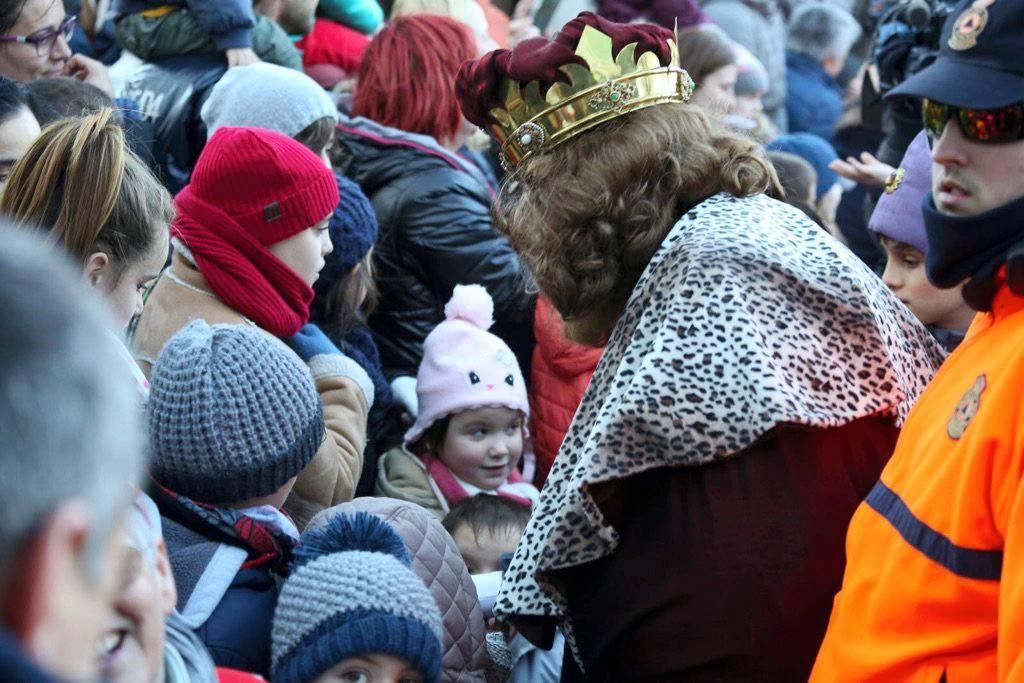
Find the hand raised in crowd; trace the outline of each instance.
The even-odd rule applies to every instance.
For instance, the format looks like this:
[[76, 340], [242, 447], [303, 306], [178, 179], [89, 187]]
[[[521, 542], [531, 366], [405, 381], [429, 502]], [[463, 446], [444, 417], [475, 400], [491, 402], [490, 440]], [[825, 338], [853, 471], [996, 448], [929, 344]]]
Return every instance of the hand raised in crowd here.
[[232, 48], [225, 51], [228, 62], [228, 67], [231, 68], [259, 63], [262, 61], [252, 49], [248, 48]]
[[867, 152], [863, 152], [858, 159], [851, 156], [845, 160], [837, 159], [831, 162], [828, 167], [843, 177], [864, 185], [880, 187], [885, 185], [889, 177], [895, 169], [891, 166], [879, 160]]
[[72, 77], [99, 88], [109, 96], [114, 97], [113, 85], [106, 66], [100, 62], [80, 54], [74, 54], [65, 64], [63, 68], [63, 75]]

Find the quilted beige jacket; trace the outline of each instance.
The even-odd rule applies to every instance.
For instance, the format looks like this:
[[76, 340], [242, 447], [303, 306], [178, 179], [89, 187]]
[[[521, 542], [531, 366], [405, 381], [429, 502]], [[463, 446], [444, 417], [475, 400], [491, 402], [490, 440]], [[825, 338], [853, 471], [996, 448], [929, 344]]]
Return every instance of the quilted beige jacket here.
[[390, 498], [362, 497], [322, 512], [314, 517], [306, 529], [311, 529], [324, 525], [333, 514], [365, 512], [381, 517], [403, 538], [412, 558], [412, 569], [428, 586], [441, 612], [444, 625], [442, 681], [449, 683], [484, 681], [488, 658], [486, 646], [486, 629], [476, 590], [469, 572], [454, 541], [434, 515], [415, 504]]

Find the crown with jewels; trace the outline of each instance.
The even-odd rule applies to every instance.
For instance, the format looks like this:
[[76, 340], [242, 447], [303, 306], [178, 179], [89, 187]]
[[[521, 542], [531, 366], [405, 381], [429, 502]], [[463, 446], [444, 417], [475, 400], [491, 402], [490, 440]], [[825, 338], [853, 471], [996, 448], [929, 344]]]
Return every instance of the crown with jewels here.
[[658, 104], [688, 102], [695, 85], [687, 72], [680, 67], [676, 42], [670, 40], [671, 61], [664, 67], [655, 53], [648, 51], [635, 58], [636, 42], [628, 44], [613, 56], [613, 39], [592, 26], [586, 26], [574, 52], [589, 65], [567, 64], [558, 68], [570, 82], [555, 82], [542, 96], [538, 81], [532, 81], [523, 88], [516, 81], [506, 81], [502, 95], [504, 107], [492, 109], [489, 113], [494, 121], [491, 131], [501, 146], [502, 165], [510, 171], [528, 157], [550, 149], [594, 127], [624, 114]]

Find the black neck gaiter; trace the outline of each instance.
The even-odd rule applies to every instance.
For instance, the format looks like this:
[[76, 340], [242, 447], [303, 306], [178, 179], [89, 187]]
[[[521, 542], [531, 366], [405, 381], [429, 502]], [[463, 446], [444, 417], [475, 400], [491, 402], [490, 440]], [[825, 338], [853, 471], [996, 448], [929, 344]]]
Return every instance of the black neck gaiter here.
[[963, 290], [964, 300], [976, 311], [990, 311], [993, 299], [998, 289], [997, 274], [1003, 265], [1007, 265], [1007, 282], [1013, 293], [1024, 296], [1024, 197], [978, 215], [962, 217], [943, 214], [937, 211], [930, 191], [924, 198], [922, 205], [929, 249], [926, 259], [926, 270], [929, 281], [938, 288], [950, 288], [969, 278]]

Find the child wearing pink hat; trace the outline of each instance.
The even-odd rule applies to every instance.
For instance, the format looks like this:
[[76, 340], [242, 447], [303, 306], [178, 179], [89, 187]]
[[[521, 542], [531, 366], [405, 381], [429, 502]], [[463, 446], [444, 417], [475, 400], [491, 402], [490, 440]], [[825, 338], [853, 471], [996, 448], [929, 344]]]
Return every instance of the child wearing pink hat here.
[[485, 289], [478, 285], [458, 285], [445, 308], [446, 319], [427, 336], [417, 378], [418, 417], [404, 437], [403, 448], [391, 450], [380, 459], [376, 494], [414, 502], [443, 517], [454, 504], [478, 494], [501, 495], [530, 508], [539, 498], [538, 490], [522, 478], [517, 467], [528, 445], [529, 406], [524, 379], [514, 355], [502, 339], [487, 331], [493, 325], [493, 301]]

